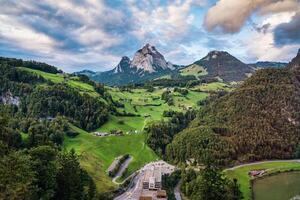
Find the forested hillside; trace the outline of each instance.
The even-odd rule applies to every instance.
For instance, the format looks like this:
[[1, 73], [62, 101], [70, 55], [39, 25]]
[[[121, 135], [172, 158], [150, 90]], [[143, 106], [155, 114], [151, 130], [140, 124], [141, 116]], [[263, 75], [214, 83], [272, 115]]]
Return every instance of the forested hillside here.
[[84, 76], [74, 76], [63, 73], [55, 67], [42, 63], [6, 58], [0, 58], [0, 174], [0, 199], [94, 199], [98, 197], [96, 186], [93, 179], [80, 165], [80, 157], [72, 150], [68, 151], [62, 150], [66, 138], [75, 138], [78, 134], [70, 123], [87, 130], [92, 130], [97, 128], [107, 121], [109, 112], [115, 112], [111, 96], [102, 85], [94, 83]]
[[238, 88], [226, 95], [211, 101], [201, 111], [198, 116], [187, 129], [177, 135], [167, 150], [168, 158], [176, 162], [184, 162], [190, 159], [196, 159], [196, 162], [202, 163], [203, 159], [207, 153], [214, 155], [219, 164], [224, 165], [231, 164], [234, 162], [246, 162], [267, 159], [286, 159], [294, 157], [296, 149], [300, 142], [300, 75], [299, 70], [294, 70], [299, 64], [296, 57], [292, 63], [292, 67], [281, 69], [265, 69], [257, 71], [252, 77], [248, 79]]
[[[109, 109], [113, 109], [111, 105], [111, 97], [105, 91], [103, 86], [90, 81], [82, 76], [77, 80], [74, 78], [69, 75], [56, 75], [60, 71], [55, 68], [46, 64], [12, 59], [1, 58], [0, 61], [0, 90], [1, 100], [4, 104], [13, 106], [17, 116], [21, 118], [27, 118], [50, 119], [60, 115], [66, 116], [76, 125], [84, 129], [89, 130], [95, 129], [102, 125], [107, 120]], [[86, 92], [83, 92], [69, 83], [67, 79], [73, 79], [69, 82], [75, 85], [78, 84], [85, 84], [92, 88], [98, 96], [92, 95]], [[28, 68], [37, 69], [39, 73], [46, 73], [53, 74], [53, 76], [61, 77], [62, 81], [60, 82], [49, 79], [45, 79], [34, 70], [23, 70]]]

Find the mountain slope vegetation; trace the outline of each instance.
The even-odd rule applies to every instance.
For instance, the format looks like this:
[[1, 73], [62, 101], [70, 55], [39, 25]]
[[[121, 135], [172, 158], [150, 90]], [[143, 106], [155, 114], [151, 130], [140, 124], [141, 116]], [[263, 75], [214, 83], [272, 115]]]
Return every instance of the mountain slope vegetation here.
[[213, 100], [201, 110], [198, 117], [194, 120], [190, 126], [181, 133], [176, 136], [171, 145], [168, 146], [168, 157], [176, 162], [184, 162], [191, 159], [196, 159], [196, 162], [201, 163], [206, 153], [212, 153], [221, 165], [227, 165], [236, 162], [246, 162], [267, 159], [284, 159], [293, 158], [297, 146], [300, 142], [300, 74], [298, 70], [300, 53], [291, 63], [291, 67], [280, 69], [265, 69], [257, 71], [253, 76], [249, 78], [239, 87], [229, 94]]
[[[53, 67], [45, 64], [39, 64], [35, 62], [24, 61], [20, 61], [16, 59], [11, 59], [1, 58], [0, 69], [1, 81], [0, 88], [1, 102], [6, 104], [15, 106], [15, 111], [20, 117], [41, 118], [53, 118], [59, 115], [62, 115], [67, 117], [78, 126], [84, 129], [89, 130], [96, 129], [105, 122], [106, 122], [110, 108], [110, 97], [105, 91], [103, 86], [82, 78], [82, 80], [78, 77], [65, 77], [56, 73], [60, 72]], [[83, 87], [87, 90], [82, 90]], [[69, 78], [73, 80], [66, 80]]]

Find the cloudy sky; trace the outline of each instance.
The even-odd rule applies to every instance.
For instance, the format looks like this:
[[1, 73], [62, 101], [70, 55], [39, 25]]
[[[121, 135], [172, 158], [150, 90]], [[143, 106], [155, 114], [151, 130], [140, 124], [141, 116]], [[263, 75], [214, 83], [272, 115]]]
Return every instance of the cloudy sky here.
[[0, 56], [14, 57], [42, 61], [56, 66], [70, 72], [86, 69], [101, 71], [110, 69], [116, 65], [122, 56], [126, 55], [132, 57], [136, 50], [140, 48], [146, 43], [154, 45], [168, 60], [175, 64], [188, 64], [203, 57], [211, 50], [225, 50], [245, 62], [254, 62], [258, 60], [281, 61], [289, 61], [296, 53], [300, 45], [300, 0], [106, 0], [61, 0], [57, 1], [51, 0], [0, 0]]

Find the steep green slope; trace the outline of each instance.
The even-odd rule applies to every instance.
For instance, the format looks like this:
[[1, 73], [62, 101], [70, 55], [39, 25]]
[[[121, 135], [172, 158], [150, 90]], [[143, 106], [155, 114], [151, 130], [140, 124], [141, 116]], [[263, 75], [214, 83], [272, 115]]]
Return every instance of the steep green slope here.
[[82, 155], [81, 163], [84, 168], [88, 171], [95, 180], [98, 189], [103, 192], [111, 190], [116, 187], [111, 181], [105, 172], [109, 166], [115, 158], [121, 155], [128, 154], [133, 157], [133, 159], [129, 166], [129, 167], [124, 176], [127, 177], [145, 164], [158, 158], [155, 154], [144, 142], [145, 138], [145, 134], [135, 134], [122, 136], [118, 136], [98, 137], [88, 133], [76, 127], [72, 126], [73, 130], [77, 131], [80, 134], [74, 138], [67, 137], [64, 144], [65, 148], [69, 149], [74, 148], [76, 152]]
[[199, 76], [203, 76], [208, 74], [205, 68], [200, 65], [194, 64], [190, 65], [189, 66], [184, 68], [184, 69], [179, 70], [179, 73], [184, 76], [192, 75], [197, 77]]
[[111, 98], [102, 85], [90, 81], [81, 77], [72, 76], [67, 74], [63, 75], [52, 66], [41, 63], [21, 61], [13, 59], [1, 58], [0, 61], [0, 78], [0, 91], [1, 103], [4, 99], [4, 104], [14, 104], [16, 107], [16, 111], [20, 117], [43, 118], [41, 119], [52, 118], [61, 115], [68, 117], [74, 123], [84, 129], [89, 130], [95, 129], [102, 125], [107, 120], [109, 111], [112, 108], [111, 103]]
[[90, 84], [82, 82], [79, 77], [75, 76], [71, 76], [67, 74], [55, 74], [42, 71], [28, 68], [24, 67], [19, 67], [18, 69], [33, 73], [42, 77], [45, 79], [57, 84], [62, 83], [64, 83], [73, 88], [79, 91], [83, 94], [84, 93], [91, 95], [91, 96], [100, 97], [100, 95], [96, 92], [94, 87]]
[[246, 162], [265, 159], [285, 159], [293, 157], [297, 146], [300, 142], [300, 74], [298, 70], [280, 69], [264, 69], [257, 72], [250, 78], [245, 81], [241, 86], [229, 94], [214, 100], [202, 109], [197, 119], [193, 121], [191, 126], [176, 137], [171, 145], [169, 146], [168, 157], [178, 162], [183, 162], [188, 159], [196, 159], [200, 164], [203, 160], [203, 157], [198, 155], [204, 152], [213, 152], [222, 165], [234, 162]]

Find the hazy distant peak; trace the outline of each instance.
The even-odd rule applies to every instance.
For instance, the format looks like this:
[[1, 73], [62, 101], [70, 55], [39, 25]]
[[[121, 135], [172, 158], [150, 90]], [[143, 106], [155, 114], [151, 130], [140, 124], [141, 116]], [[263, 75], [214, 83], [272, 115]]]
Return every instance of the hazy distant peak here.
[[121, 73], [126, 72], [129, 67], [130, 67], [130, 62], [131, 64], [130, 58], [126, 56], [123, 56], [119, 63], [113, 70], [114, 73]]

